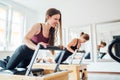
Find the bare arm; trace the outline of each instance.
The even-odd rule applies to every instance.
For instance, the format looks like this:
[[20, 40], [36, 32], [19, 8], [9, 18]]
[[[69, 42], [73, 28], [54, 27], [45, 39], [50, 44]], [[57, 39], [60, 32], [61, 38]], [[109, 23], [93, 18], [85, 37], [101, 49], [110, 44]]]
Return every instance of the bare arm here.
[[41, 27], [39, 23], [38, 23], [34, 25], [30, 28], [30, 29], [25, 36], [25, 43], [30, 49], [35, 50], [36, 49], [36, 45], [31, 41], [31, 38], [35, 35], [39, 33], [41, 28], [39, 27]]
[[71, 49], [71, 46], [75, 46], [76, 42], [77, 42], [77, 38], [74, 38], [67, 46], [67, 50], [73, 53], [74, 53], [74, 50]]

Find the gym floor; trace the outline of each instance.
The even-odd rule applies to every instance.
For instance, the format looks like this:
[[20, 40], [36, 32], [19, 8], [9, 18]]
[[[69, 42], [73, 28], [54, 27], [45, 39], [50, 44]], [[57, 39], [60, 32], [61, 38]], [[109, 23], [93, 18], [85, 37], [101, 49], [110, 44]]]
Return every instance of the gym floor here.
[[106, 74], [102, 73], [88, 73], [88, 80], [120, 80], [120, 74], [108, 74], [104, 73]]

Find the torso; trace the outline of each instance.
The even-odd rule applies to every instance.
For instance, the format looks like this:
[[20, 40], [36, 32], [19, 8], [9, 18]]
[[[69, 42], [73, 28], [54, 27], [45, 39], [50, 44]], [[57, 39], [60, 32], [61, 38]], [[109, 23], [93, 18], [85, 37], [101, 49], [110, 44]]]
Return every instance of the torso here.
[[47, 28], [49, 27], [45, 27], [45, 24], [42, 24], [42, 31], [43, 29], [42, 33], [45, 38], [49, 38], [49, 30], [51, 30]]
[[[71, 49], [75, 51], [77, 48], [78, 50], [80, 46], [79, 39], [77, 39], [75, 43], [76, 43], [75, 46], [71, 46]], [[73, 53], [68, 50], [66, 50], [66, 53]]]
[[[40, 32], [36, 35], [33, 36], [31, 40], [32, 41], [36, 44], [38, 44], [40, 42], [48, 43], [49, 39], [48, 36], [48, 32], [46, 33], [44, 29], [42, 24], [40, 24]], [[43, 32], [43, 30], [44, 30], [44, 31]]]
[[98, 44], [97, 49], [99, 52], [100, 50], [100, 46]]
[[79, 46], [79, 41], [78, 38], [75, 46], [71, 46], [72, 49], [74, 50], [78, 49], [80, 45]]

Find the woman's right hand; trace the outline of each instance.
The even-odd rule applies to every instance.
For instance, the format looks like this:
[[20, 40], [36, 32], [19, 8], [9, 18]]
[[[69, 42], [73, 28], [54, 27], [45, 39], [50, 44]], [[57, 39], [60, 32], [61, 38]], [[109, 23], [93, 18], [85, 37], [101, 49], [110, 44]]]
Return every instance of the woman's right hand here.
[[43, 59], [45, 60], [45, 61], [50, 63], [54, 63], [54, 59], [51, 57], [47, 57]]
[[39, 63], [42, 59], [43, 58], [37, 58], [36, 62]]
[[48, 44], [49, 43], [39, 42], [41, 43], [37, 43], [43, 46], [45, 48], [47, 48]]
[[66, 48], [62, 45], [57, 46], [61, 49], [62, 49]]

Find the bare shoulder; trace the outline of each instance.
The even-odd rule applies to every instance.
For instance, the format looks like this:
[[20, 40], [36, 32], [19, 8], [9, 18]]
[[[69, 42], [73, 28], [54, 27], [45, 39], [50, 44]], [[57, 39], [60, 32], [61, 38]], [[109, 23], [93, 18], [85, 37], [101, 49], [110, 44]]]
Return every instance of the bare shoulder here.
[[28, 33], [33, 34], [38, 34], [39, 33], [41, 28], [39, 27], [41, 27], [40, 24], [41, 23], [37, 23], [33, 24], [33, 25], [28, 31]]
[[76, 42], [78, 38], [74, 38], [71, 40]]
[[42, 26], [40, 24], [42, 23], [36, 23], [31, 27], [36, 28], [40, 28]]
[[36, 23], [32, 26], [32, 30], [34, 30], [39, 31], [41, 28], [41, 23]]
[[76, 43], [77, 39], [78, 38], [73, 38], [70, 42], [69, 44], [74, 45]]

